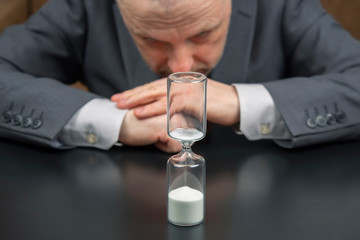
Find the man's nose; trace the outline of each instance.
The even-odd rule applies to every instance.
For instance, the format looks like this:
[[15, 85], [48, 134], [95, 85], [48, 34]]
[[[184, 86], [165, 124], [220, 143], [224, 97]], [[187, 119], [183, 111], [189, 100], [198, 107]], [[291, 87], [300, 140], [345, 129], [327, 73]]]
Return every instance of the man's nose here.
[[193, 51], [191, 47], [192, 46], [188, 46], [184, 45], [174, 48], [168, 59], [168, 65], [172, 72], [182, 72], [191, 71], [194, 62], [193, 55]]

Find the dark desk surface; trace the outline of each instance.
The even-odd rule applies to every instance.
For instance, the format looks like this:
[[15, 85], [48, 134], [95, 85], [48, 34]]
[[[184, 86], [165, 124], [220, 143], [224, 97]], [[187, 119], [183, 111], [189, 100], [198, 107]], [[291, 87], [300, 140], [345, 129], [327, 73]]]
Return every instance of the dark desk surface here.
[[236, 136], [229, 128], [213, 127], [207, 137], [193, 147], [194, 152], [204, 156], [207, 162], [206, 222], [195, 227], [176, 227], [168, 223], [166, 217], [166, 161], [170, 155], [159, 151], [153, 147], [137, 148], [114, 148], [109, 151], [104, 151], [93, 149], [77, 149], [65, 151], [37, 148], [0, 139], [0, 240], [33, 239], [59, 240], [70, 239], [84, 240], [101, 239], [108, 240], [139, 239], [174, 240], [201, 239], [235, 239], [239, 240], [276, 239], [299, 240], [318, 239], [351, 240], [360, 238], [360, 142], [336, 143], [295, 150], [282, 149], [270, 141], [249, 142], [240, 136]]

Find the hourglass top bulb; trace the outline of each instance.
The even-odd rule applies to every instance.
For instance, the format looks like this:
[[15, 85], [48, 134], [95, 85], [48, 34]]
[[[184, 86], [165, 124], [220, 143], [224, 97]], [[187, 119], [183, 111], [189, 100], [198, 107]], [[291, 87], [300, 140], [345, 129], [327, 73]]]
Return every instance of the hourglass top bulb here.
[[167, 97], [167, 123], [168, 135], [186, 145], [192, 145], [193, 142], [201, 140], [206, 135], [206, 100], [207, 80], [206, 76], [200, 73], [192, 72], [180, 72], [171, 74], [168, 78], [167, 87], [168, 94]]

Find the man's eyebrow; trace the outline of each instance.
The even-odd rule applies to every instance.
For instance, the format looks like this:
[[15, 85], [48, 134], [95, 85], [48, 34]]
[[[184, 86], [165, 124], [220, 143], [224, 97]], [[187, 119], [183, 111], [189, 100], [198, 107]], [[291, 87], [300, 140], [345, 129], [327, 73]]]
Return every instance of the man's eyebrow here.
[[129, 31], [138, 36], [146, 36], [149, 34], [145, 34], [147, 33], [141, 29], [137, 28], [133, 28], [129, 29]]

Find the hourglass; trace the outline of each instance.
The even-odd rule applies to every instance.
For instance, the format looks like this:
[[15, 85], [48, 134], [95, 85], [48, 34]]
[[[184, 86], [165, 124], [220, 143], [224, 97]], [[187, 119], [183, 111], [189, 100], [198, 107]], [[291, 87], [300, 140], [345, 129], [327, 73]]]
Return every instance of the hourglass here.
[[169, 75], [167, 82], [167, 132], [170, 137], [181, 142], [182, 146], [182, 150], [177, 154], [169, 158], [167, 164], [167, 192], [168, 196], [167, 211], [168, 221], [175, 225], [184, 226], [190, 226], [198, 224], [204, 220], [205, 198], [205, 162], [204, 158], [192, 152], [191, 147], [195, 141], [203, 139], [206, 133], [206, 99], [207, 79], [205, 75], [195, 72], [179, 72]]

